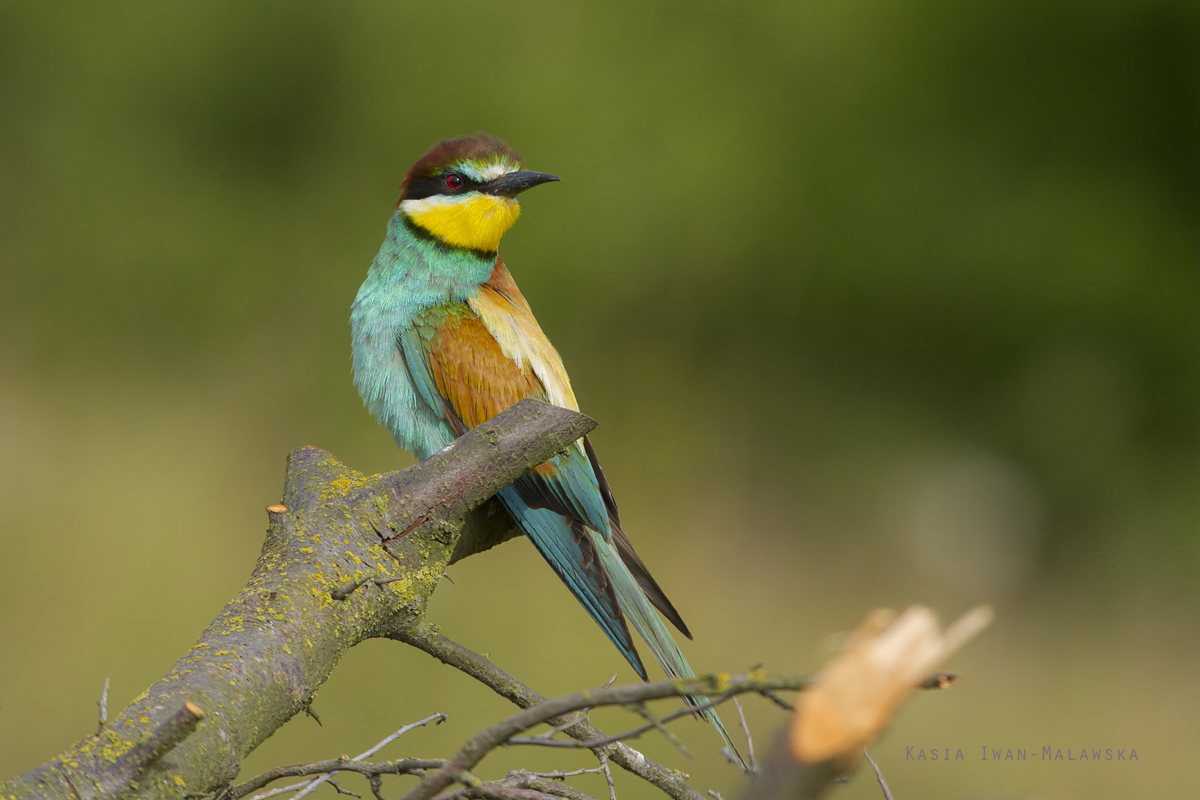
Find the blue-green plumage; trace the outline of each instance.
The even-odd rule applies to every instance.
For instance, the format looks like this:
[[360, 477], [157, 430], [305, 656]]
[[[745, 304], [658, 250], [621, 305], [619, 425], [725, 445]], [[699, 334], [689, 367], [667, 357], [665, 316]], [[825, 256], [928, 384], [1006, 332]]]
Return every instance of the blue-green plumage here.
[[[554, 177], [520, 171], [517, 159], [503, 144], [487, 136], [445, 141], [416, 163], [406, 176], [401, 201], [388, 226], [387, 235], [354, 302], [351, 316], [354, 380], [367, 407], [401, 447], [424, 459], [518, 400], [530, 396], [573, 408], [577, 407], [564, 368], [497, 254], [499, 238], [518, 216], [513, 194]], [[592, 448], [586, 439], [504, 488], [497, 496], [533, 544], [639, 675], [647, 677], [628, 628], [638, 631], [669, 676], [685, 677], [693, 674], [655, 608], [690, 638], [685, 624], [631, 546], [620, 525], [619, 514]], [[728, 734], [712, 709], [699, 712], [716, 726], [732, 749]]]
[[422, 460], [451, 442], [456, 437], [442, 417], [431, 410], [431, 401], [422, 400], [406, 366], [399, 346], [402, 334], [410, 331], [417, 316], [429, 308], [451, 303], [464, 303], [490, 275], [496, 261], [469, 251], [445, 247], [416, 234], [398, 209], [389, 221], [386, 236], [353, 303], [351, 316], [354, 381], [366, 405], [379, 423], [391, 432], [398, 445]]

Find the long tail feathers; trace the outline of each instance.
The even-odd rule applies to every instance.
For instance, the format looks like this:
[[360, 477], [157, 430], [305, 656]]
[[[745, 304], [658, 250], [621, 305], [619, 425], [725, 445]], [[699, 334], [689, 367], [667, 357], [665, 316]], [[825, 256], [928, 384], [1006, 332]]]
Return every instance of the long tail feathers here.
[[[690, 638], [686, 627], [625, 538], [618, 525], [613, 525], [613, 541], [582, 523], [569, 524], [561, 514], [547, 509], [530, 507], [513, 486], [502, 489], [498, 495], [539, 551], [594, 620], [643, 679], [648, 678], [629, 631], [629, 625], [643, 638], [666, 673], [673, 678], [691, 678], [694, 674], [663, 621], [655, 610], [655, 604]], [[698, 710], [698, 714], [716, 727], [736, 762], [745, 772], [749, 769], [714, 709], [706, 707]], [[700, 707], [708, 701], [702, 697], [684, 697], [689, 706]], [[633, 560], [633, 573], [623, 557], [628, 554]]]
[[[615, 548], [602, 535], [589, 529], [595, 548], [616, 592], [618, 603], [626, 619], [645, 641], [666, 673], [673, 678], [691, 678], [695, 675], [673, 638], [638, 582], [623, 562]], [[714, 708], [707, 707], [697, 712], [717, 729], [737, 763], [744, 772], [750, 771]], [[701, 706], [707, 702], [707, 698], [689, 696], [684, 699], [690, 706]]]

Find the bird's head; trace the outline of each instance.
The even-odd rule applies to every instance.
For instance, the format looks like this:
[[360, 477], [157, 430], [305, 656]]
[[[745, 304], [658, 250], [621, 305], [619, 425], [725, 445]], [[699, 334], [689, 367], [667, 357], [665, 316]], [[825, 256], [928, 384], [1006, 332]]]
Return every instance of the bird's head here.
[[520, 213], [517, 194], [542, 183], [561, 180], [556, 176], [521, 169], [521, 157], [499, 138], [482, 134], [445, 140], [433, 147], [410, 168], [401, 187], [401, 196], [397, 208], [414, 224], [448, 246], [490, 253], [497, 251], [501, 237], [516, 221]]

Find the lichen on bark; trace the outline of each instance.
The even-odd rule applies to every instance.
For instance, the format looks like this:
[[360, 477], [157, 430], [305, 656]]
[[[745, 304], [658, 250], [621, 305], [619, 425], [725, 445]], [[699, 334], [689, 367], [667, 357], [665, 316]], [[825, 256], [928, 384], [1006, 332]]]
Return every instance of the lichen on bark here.
[[[242, 759], [312, 701], [313, 696], [351, 646], [418, 624], [447, 564], [512, 537], [512, 523], [490, 498], [501, 488], [592, 429], [596, 422], [574, 412], [527, 399], [463, 436], [451, 446], [409, 469], [385, 475], [363, 476], [316, 447], [299, 448], [289, 455], [281, 512], [273, 505], [263, 548], [244, 589], [232, 599], [170, 672], [133, 701], [116, 719], [45, 764], [0, 786], [0, 799], [51, 798], [180, 798], [214, 791], [236, 778]], [[131, 764], [128, 755], [163, 729], [188, 701], [203, 710], [203, 718], [181, 741], [151, 763]]]

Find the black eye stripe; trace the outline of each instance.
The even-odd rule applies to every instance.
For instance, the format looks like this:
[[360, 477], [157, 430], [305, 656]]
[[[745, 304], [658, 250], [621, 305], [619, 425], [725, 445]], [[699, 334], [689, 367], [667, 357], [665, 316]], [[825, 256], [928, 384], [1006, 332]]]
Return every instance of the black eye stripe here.
[[448, 187], [446, 182], [449, 172], [425, 177], [414, 177], [410, 182], [403, 199], [422, 199], [436, 195], [453, 196], [471, 191], [481, 185], [466, 176], [456, 172], [462, 180], [462, 185], [455, 189]]

